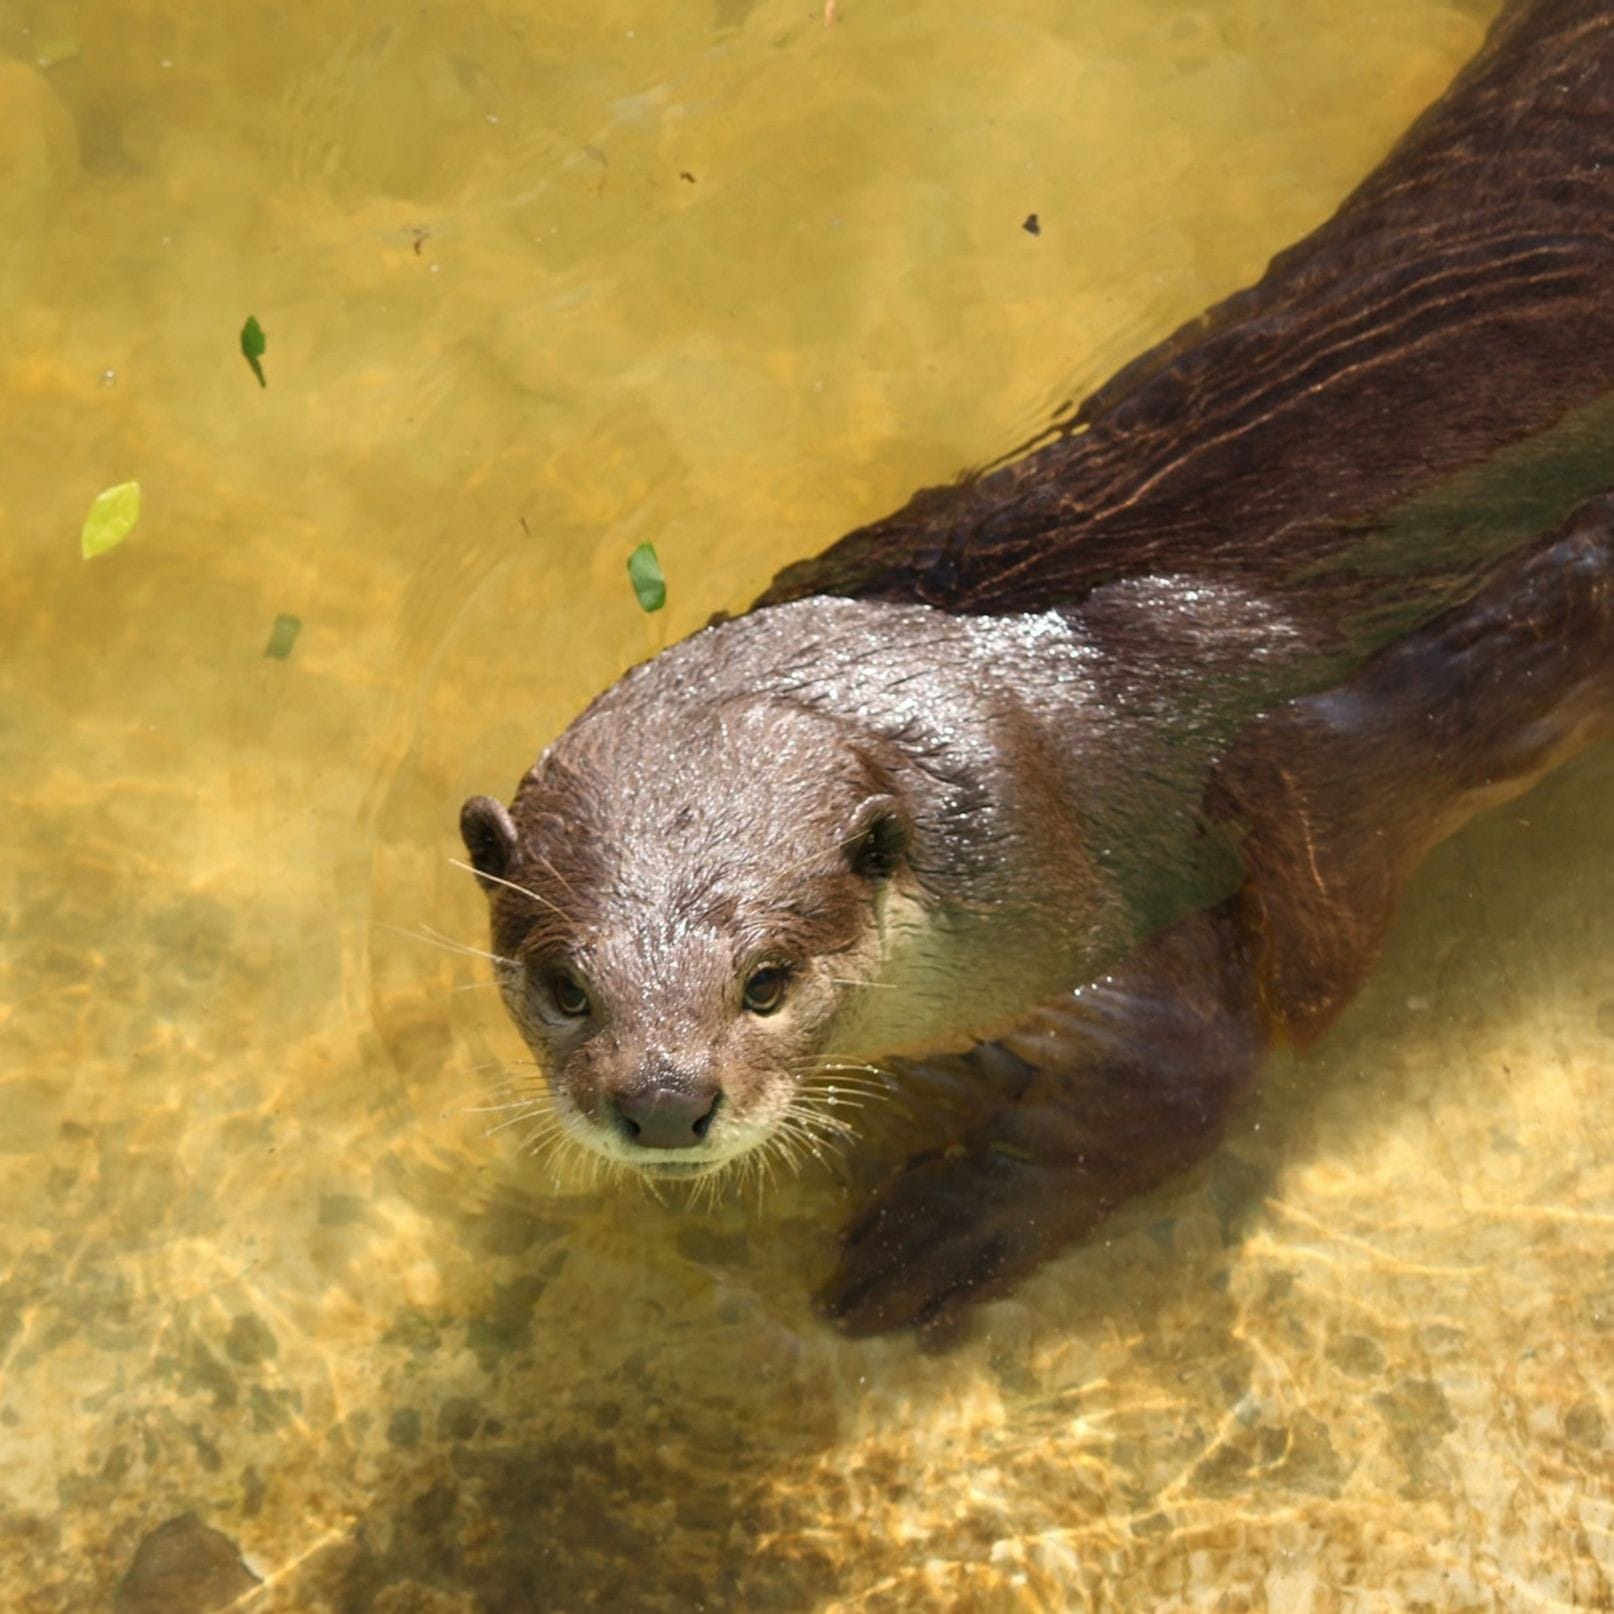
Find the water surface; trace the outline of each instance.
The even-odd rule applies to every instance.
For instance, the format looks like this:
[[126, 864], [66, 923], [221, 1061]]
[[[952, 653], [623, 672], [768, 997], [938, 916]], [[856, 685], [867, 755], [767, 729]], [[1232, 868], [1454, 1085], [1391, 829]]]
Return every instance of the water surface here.
[[[451, 862], [461, 797], [509, 790], [540, 744], [622, 668], [756, 592], [775, 568], [1012, 443], [1325, 216], [1479, 42], [1487, 5], [1266, 0], [876, 5], [869, 0], [427, 6], [0, 2], [0, 632], [0, 767], [9, 787], [0, 881], [0, 1599], [23, 1614], [103, 1610], [154, 1530], [187, 1512], [230, 1539], [265, 1585], [242, 1608], [492, 1614], [555, 1609], [1495, 1609], [1614, 1606], [1613, 873], [1606, 849], [1614, 764], [1597, 754], [1444, 848], [1425, 871], [1373, 986], [1314, 1055], [1278, 1067], [1215, 1161], [1042, 1274], [949, 1355], [835, 1339], [809, 1313], [845, 1201], [830, 1177], [705, 1212], [552, 1175], [475, 1109], [522, 1055], [475, 960], [420, 937], [481, 944], [481, 898]], [[122, 549], [85, 564], [76, 535], [97, 490], [137, 477], [142, 522]], [[622, 562], [653, 538], [672, 585], [664, 618], [637, 612]], [[124, 1584], [123, 1609], [213, 1607], [155, 1587], [151, 1562]], [[269, 335], [261, 390], [236, 347], [249, 313]], [[289, 657], [263, 654], [279, 615], [302, 622]]]

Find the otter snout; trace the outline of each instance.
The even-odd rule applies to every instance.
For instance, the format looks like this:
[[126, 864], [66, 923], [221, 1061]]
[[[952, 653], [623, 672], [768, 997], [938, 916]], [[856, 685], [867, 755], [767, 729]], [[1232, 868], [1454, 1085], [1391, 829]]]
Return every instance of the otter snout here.
[[630, 1088], [612, 1094], [608, 1100], [619, 1134], [627, 1141], [642, 1148], [676, 1150], [698, 1148], [704, 1142], [723, 1097], [713, 1084], [694, 1080], [672, 1068], [663, 1067], [646, 1074]]

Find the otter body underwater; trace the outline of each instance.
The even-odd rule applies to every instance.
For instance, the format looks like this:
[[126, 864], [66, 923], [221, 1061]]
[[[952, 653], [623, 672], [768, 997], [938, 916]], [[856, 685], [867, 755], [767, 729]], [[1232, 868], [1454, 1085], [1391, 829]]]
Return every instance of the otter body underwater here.
[[1314, 1039], [1366, 978], [1413, 866], [1460, 824], [1614, 731], [1614, 6], [1607, 0], [1541, 0], [1507, 9], [1476, 58], [1326, 225], [1276, 259], [1265, 276], [1127, 367], [1083, 406], [1069, 430], [1012, 465], [914, 501], [781, 576], [747, 615], [712, 626], [625, 675], [540, 756], [508, 811], [486, 796], [465, 803], [461, 830], [488, 900], [501, 990], [574, 1136], [599, 1154], [661, 1176], [692, 1176], [812, 1145], [846, 1127], [825, 1099], [884, 1073], [978, 1096], [943, 1147], [922, 1149], [880, 1187], [849, 1227], [823, 1307], [853, 1331], [949, 1324], [1138, 1194], [1206, 1153], [1270, 1046]]

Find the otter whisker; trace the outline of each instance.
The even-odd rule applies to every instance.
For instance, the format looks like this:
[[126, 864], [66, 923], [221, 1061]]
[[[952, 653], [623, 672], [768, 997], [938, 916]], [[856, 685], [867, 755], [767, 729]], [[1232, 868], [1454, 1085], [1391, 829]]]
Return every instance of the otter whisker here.
[[667, 1202], [663, 1192], [664, 1184], [653, 1174], [639, 1171], [636, 1175], [640, 1189], [659, 1206], [666, 1208]]
[[565, 911], [556, 904], [528, 888], [507, 879], [482, 872], [460, 859], [450, 858], [449, 862], [452, 866], [473, 874], [477, 879], [501, 886], [511, 890], [554, 912], [564, 920], [567, 916]]
[[832, 1071], [810, 1073], [799, 1080], [796, 1091], [800, 1094], [814, 1098], [844, 1094], [854, 1094], [864, 1097], [882, 1097], [892, 1092], [892, 1085], [855, 1073]]
[[768, 1188], [773, 1185], [777, 1167], [777, 1151], [774, 1141], [771, 1137], [766, 1143], [754, 1151], [754, 1164], [751, 1175], [755, 1177], [757, 1197], [760, 1203]]
[[832, 1093], [823, 1106], [816, 1106], [814, 1112], [816, 1118], [821, 1120], [827, 1125], [835, 1126], [837, 1118], [823, 1114], [823, 1109], [830, 1107], [855, 1111], [873, 1107], [866, 1101], [866, 1095], [862, 1097], [846, 1097]]
[[808, 1154], [821, 1165], [828, 1164], [831, 1146], [845, 1144], [857, 1139], [856, 1129], [844, 1119], [826, 1114], [821, 1108], [798, 1103], [792, 1105], [777, 1123], [775, 1135], [790, 1152], [793, 1166], [799, 1171], [803, 1152]]
[[769, 1183], [762, 1170], [761, 1150], [752, 1150], [744, 1159], [737, 1169], [736, 1197], [749, 1198], [758, 1210], [764, 1208], [766, 1201], [766, 1191]]
[[889, 1096], [893, 1090], [890, 1084], [883, 1083], [852, 1073], [832, 1071], [809, 1073], [798, 1080], [797, 1092], [814, 1097], [851, 1093], [869, 1097]]
[[558, 1110], [552, 1102], [539, 1102], [522, 1106], [518, 1113], [490, 1127], [484, 1135], [489, 1136], [523, 1120], [541, 1121], [547, 1124], [553, 1122], [557, 1128], [564, 1125], [566, 1121], [564, 1113]]
[[831, 1071], [810, 1073], [799, 1079], [796, 1091], [814, 1097], [847, 1093], [876, 1097], [886, 1095], [892, 1091], [891, 1085], [854, 1073]]
[[[816, 1166], [823, 1171], [832, 1167], [834, 1157], [826, 1140], [808, 1134], [804, 1140], [804, 1148]], [[836, 1142], [846, 1142], [843, 1138]]]
[[721, 1168], [693, 1179], [686, 1185], [686, 1203], [689, 1209], [697, 1211], [714, 1209], [716, 1202], [716, 1196], [714, 1188], [715, 1180], [722, 1175]]
[[548, 1080], [541, 1070], [510, 1074], [502, 1080], [492, 1081], [474, 1090], [473, 1096], [478, 1100], [521, 1093], [539, 1093], [551, 1091]]
[[551, 1153], [551, 1172], [557, 1186], [563, 1189], [583, 1175], [579, 1162], [586, 1163], [587, 1173], [583, 1185], [591, 1192], [598, 1183], [601, 1170], [606, 1164], [600, 1156], [581, 1142], [569, 1126], [563, 1126], [556, 1137]]
[[491, 1137], [511, 1127], [537, 1118], [548, 1119], [553, 1118], [553, 1110], [547, 1106], [520, 1106], [516, 1113], [486, 1128], [483, 1132], [483, 1137]]
[[483, 1114], [504, 1113], [519, 1107], [535, 1111], [540, 1108], [547, 1110], [554, 1107], [553, 1097], [542, 1088], [528, 1086], [506, 1088], [474, 1095], [473, 1100], [461, 1106], [459, 1114]]
[[816, 1111], [800, 1111], [788, 1113], [781, 1124], [789, 1126], [797, 1136], [819, 1140], [848, 1140], [856, 1137], [856, 1128], [848, 1121]]
[[806, 1056], [792, 1063], [795, 1070], [822, 1069], [861, 1072], [890, 1079], [891, 1073], [884, 1067], [871, 1063], [853, 1060], [837, 1054], [820, 1054]]
[[[845, 1163], [846, 1148], [828, 1145], [821, 1145], [815, 1153], [819, 1169], [845, 1187], [850, 1181]], [[833, 1140], [836, 1145], [844, 1144], [849, 1147], [850, 1139]]]
[[575, 899], [578, 895], [576, 891], [554, 866], [550, 860], [534, 849], [531, 854], [536, 860], [557, 882], [565, 891]]
[[732, 1174], [733, 1161], [726, 1161], [716, 1169], [698, 1178], [692, 1185], [692, 1204], [697, 1208], [703, 1208], [709, 1211], [715, 1209], [726, 1188], [729, 1179]]
[[544, 1094], [552, 1092], [545, 1074], [540, 1070], [535, 1068], [509, 1074], [504, 1079], [492, 1082], [480, 1090], [477, 1096], [484, 1098], [504, 1094], [523, 1092], [535, 1094]]
[[460, 955], [485, 959], [496, 964], [517, 967], [516, 961], [490, 951], [466, 944], [435, 930], [429, 926], [414, 930], [377, 920], [371, 922], [374, 927]]
[[891, 1086], [860, 1074], [830, 1070], [806, 1073], [797, 1077], [796, 1091], [813, 1095], [852, 1092], [878, 1096], [892, 1091]]
[[474, 1096], [477, 1101], [497, 1100], [516, 1097], [535, 1098], [554, 1095], [547, 1081], [542, 1075], [522, 1075], [491, 1084], [476, 1091]]
[[773, 1153], [778, 1161], [786, 1166], [793, 1175], [800, 1175], [801, 1165], [800, 1152], [783, 1123], [781, 1123], [774, 1132], [769, 1141]]
[[575, 1141], [563, 1127], [557, 1132], [546, 1137], [541, 1144], [534, 1146], [532, 1153], [536, 1156], [541, 1152], [547, 1156], [546, 1162], [551, 1182], [557, 1188], [564, 1187], [569, 1165], [571, 1152], [575, 1146]]
[[526, 1093], [498, 1102], [461, 1106], [461, 1114], [494, 1114], [518, 1109], [529, 1114], [553, 1110], [553, 1100], [540, 1093]]
[[793, 1104], [793, 1113], [824, 1115], [831, 1119], [843, 1108], [848, 1111], [867, 1109], [875, 1107], [869, 1102], [871, 1095], [860, 1094], [846, 1095], [833, 1093], [827, 1095], [799, 1094]]
[[866, 1060], [859, 1060], [840, 1052], [824, 1052], [801, 1056], [794, 1063], [800, 1068], [823, 1067], [840, 1068], [863, 1071], [871, 1074], [890, 1075], [888, 1068], [881, 1064]]
[[549, 1115], [558, 1113], [554, 1102], [546, 1097], [535, 1096], [530, 1099], [515, 1098], [508, 1103], [487, 1106], [482, 1109], [469, 1112], [493, 1115], [503, 1115], [513, 1112], [530, 1116]]
[[891, 1073], [856, 1064], [829, 1063], [796, 1068], [793, 1073], [801, 1084], [822, 1085], [828, 1083], [877, 1091], [894, 1091], [900, 1084]]
[[821, 1106], [892, 1104], [897, 1101], [897, 1090], [891, 1085], [837, 1072], [823, 1072], [801, 1080], [797, 1089], [798, 1097]]
[[747, 1184], [755, 1180], [760, 1187], [767, 1174], [772, 1148], [772, 1138], [770, 1134], [744, 1156], [744, 1177]]
[[581, 1155], [587, 1157], [593, 1169], [597, 1170], [598, 1157], [586, 1150], [571, 1131], [563, 1128], [555, 1138], [550, 1153], [551, 1175], [557, 1186], [564, 1187], [568, 1179], [577, 1169], [576, 1165], [577, 1157]]
[[838, 1095], [832, 1089], [828, 1097], [809, 1090], [802, 1090], [793, 1096], [784, 1113], [786, 1118], [794, 1120], [810, 1119], [831, 1127], [850, 1124], [841, 1120], [834, 1112], [843, 1103], [849, 1108], [868, 1108], [866, 1100], [875, 1095], [854, 1091], [850, 1096]]
[[751, 1150], [737, 1162], [740, 1192], [744, 1193], [754, 1191], [758, 1206], [762, 1204], [770, 1179], [767, 1170], [768, 1157], [765, 1146]]
[[556, 1133], [565, 1123], [558, 1118], [550, 1117], [521, 1139], [517, 1147], [518, 1153], [527, 1154], [536, 1154], [552, 1141]]
[[830, 1115], [818, 1108], [797, 1106], [786, 1112], [779, 1125], [781, 1130], [815, 1148], [831, 1143], [846, 1143], [857, 1138], [857, 1129], [848, 1121], [838, 1116]]
[[780, 1158], [788, 1167], [792, 1175], [798, 1177], [802, 1174], [805, 1161], [809, 1151], [805, 1141], [782, 1129], [777, 1135]]

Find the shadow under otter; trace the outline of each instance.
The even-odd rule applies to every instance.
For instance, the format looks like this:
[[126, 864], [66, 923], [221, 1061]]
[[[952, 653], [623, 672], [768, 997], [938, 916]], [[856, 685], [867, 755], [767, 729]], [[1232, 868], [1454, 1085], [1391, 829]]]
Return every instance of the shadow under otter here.
[[957, 1133], [909, 1159], [852, 1224], [823, 1305], [850, 1330], [946, 1326], [1137, 1194], [1206, 1153], [1270, 1047], [1318, 1036], [1365, 979], [1411, 869], [1477, 810], [1515, 795], [1614, 728], [1614, 11], [1608, 0], [1540, 0], [1506, 10], [1479, 55], [1327, 224], [1275, 260], [1266, 276], [1132, 363], [1090, 399], [1055, 440], [1006, 468], [936, 491], [781, 574], [748, 615], [712, 627], [625, 676], [538, 759], [509, 812], [485, 796], [466, 803], [461, 829], [488, 898], [503, 997], [549, 1077], [533, 1111], [600, 1155], [665, 1176], [693, 1176], [845, 1137], [844, 1104], [878, 1101], [884, 1071], [922, 1091], [970, 1093]]

